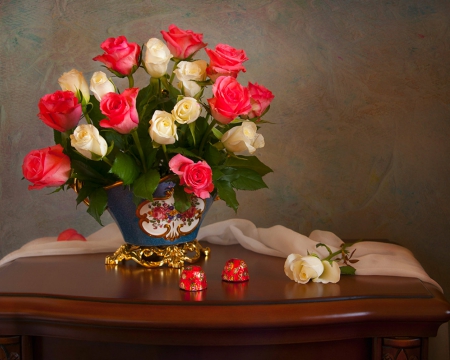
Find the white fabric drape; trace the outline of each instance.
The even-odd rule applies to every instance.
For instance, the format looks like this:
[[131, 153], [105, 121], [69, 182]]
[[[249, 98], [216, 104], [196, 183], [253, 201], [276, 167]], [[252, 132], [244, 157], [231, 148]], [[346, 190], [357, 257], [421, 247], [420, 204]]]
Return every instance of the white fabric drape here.
[[[316, 243], [324, 243], [333, 251], [339, 250], [342, 240], [331, 232], [316, 230], [311, 233], [309, 237], [305, 236], [279, 225], [268, 228], [257, 228], [252, 222], [242, 219], [232, 219], [202, 227], [199, 233], [198, 240], [202, 240], [215, 244], [223, 245], [240, 244], [246, 249], [263, 254], [285, 258], [292, 253], [306, 255], [308, 251], [323, 256], [329, 255], [324, 247], [316, 248]], [[441, 287], [434, 280], [430, 278], [410, 251], [403, 247], [388, 243], [363, 241], [353, 245], [349, 250], [356, 249], [353, 258], [360, 260], [353, 265], [356, 269], [356, 275], [379, 275], [413, 277], [435, 285], [442, 291]], [[87, 237], [87, 241], [56, 241], [56, 237], [45, 237], [34, 240], [26, 244], [19, 249], [5, 256], [0, 262], [0, 266], [21, 257], [109, 252], [115, 252], [124, 242], [122, 236], [116, 224], [112, 223]]]

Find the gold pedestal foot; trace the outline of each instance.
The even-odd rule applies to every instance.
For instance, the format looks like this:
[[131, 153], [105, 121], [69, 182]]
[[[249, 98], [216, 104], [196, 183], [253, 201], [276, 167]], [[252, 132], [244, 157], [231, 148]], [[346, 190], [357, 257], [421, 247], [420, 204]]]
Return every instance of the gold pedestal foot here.
[[161, 267], [165, 264], [172, 268], [180, 268], [184, 266], [184, 262], [193, 263], [199, 259], [202, 253], [208, 256], [211, 248], [206, 247], [204, 248], [196, 239], [194, 241], [177, 245], [148, 247], [144, 247], [128, 244], [124, 244], [112, 255], [106, 257], [105, 262], [106, 265], [117, 265], [124, 260], [133, 260], [144, 267], [151, 268]]

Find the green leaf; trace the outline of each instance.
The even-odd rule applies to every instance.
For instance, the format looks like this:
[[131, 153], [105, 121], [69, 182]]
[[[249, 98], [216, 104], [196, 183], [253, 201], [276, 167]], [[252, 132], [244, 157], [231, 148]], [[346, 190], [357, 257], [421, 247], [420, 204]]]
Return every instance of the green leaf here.
[[185, 192], [183, 186], [177, 185], [174, 189], [174, 200], [175, 209], [180, 212], [182, 213], [188, 210], [191, 206], [191, 195]]
[[194, 145], [196, 145], [196, 141], [195, 134], [196, 136], [195, 132], [196, 126], [195, 122], [191, 122], [193, 123], [189, 123], [189, 127], [191, 134], [193, 138]]
[[156, 108], [158, 101], [159, 84], [159, 80], [154, 78], [150, 78], [150, 84], [139, 91], [136, 101], [136, 107], [138, 111], [140, 120], [139, 125], [139, 133], [148, 131], [149, 121], [153, 113]]
[[220, 165], [225, 161], [226, 155], [224, 152], [219, 150], [215, 147], [208, 144], [205, 149], [203, 156], [207, 163], [211, 166]]
[[136, 179], [133, 184], [133, 192], [135, 196], [145, 199], [149, 200], [153, 200], [153, 194], [159, 184], [160, 178], [159, 172], [155, 170], [150, 170]]
[[218, 192], [220, 199], [225, 201], [226, 205], [230, 207], [235, 210], [236, 213], [239, 205], [239, 204], [236, 198], [236, 194], [230, 183], [228, 181], [218, 180], [214, 183], [214, 184]]
[[84, 183], [83, 182], [83, 187], [82, 185], [81, 189], [77, 190], [77, 200], [76, 198], [77, 205], [78, 205], [86, 199], [90, 197], [90, 196], [95, 190], [99, 188], [99, 186], [94, 186]]
[[246, 168], [255, 171], [262, 176], [266, 175], [266, 174], [274, 171], [264, 164], [255, 156], [240, 156], [239, 158], [231, 157], [227, 158], [225, 165], [236, 168]]
[[[102, 129], [101, 134], [109, 144], [114, 144], [114, 147], [118, 149], [123, 150], [125, 149], [125, 138], [127, 137], [113, 130], [103, 130]], [[108, 154], [110, 153], [110, 149], [108, 147]], [[114, 149], [111, 149], [111, 153], [112, 151]]]
[[195, 138], [197, 143], [200, 143], [209, 125], [205, 117], [200, 117], [194, 122], [195, 126]]
[[149, 85], [148, 85], [140, 90], [136, 99], [136, 107], [139, 112], [140, 113], [145, 105], [149, 103], [149, 99], [153, 96], [156, 96], [158, 92], [159, 84], [159, 80], [151, 77]]
[[232, 181], [231, 185], [235, 188], [241, 190], [257, 190], [263, 188], [267, 188], [267, 186], [263, 180], [261, 174], [260, 176], [257, 172], [250, 169], [238, 169], [235, 174], [236, 179]]
[[178, 153], [189, 157], [200, 158], [199, 156], [188, 150], [184, 148], [176, 147], [178, 148], [171, 148], [167, 147], [167, 153]]
[[223, 175], [220, 179], [220, 180], [229, 182], [230, 184], [238, 178], [238, 169], [237, 169], [230, 167], [221, 167], [221, 170]]
[[205, 81], [194, 81], [200, 86], [204, 86], [213, 85], [213, 81], [209, 79]]
[[112, 151], [114, 148], [114, 141], [112, 141], [110, 147], [109, 145], [106, 153], [105, 156], [109, 155]]
[[220, 179], [223, 175], [224, 176], [223, 172], [218, 168], [213, 167], [212, 170], [213, 173], [212, 178], [214, 183], [215, 181]]
[[118, 176], [123, 182], [125, 186], [126, 185], [132, 184], [137, 177], [139, 176], [140, 170], [139, 166], [136, 163], [133, 157], [128, 155], [124, 153], [119, 152], [116, 157], [112, 167], [111, 172]]
[[91, 165], [98, 164], [99, 169], [102, 165], [102, 163], [92, 162], [91, 161], [89, 166], [88, 164], [82, 161], [72, 159], [71, 164], [74, 171], [73, 172], [72, 177], [76, 178], [82, 181], [86, 181], [99, 184], [106, 185], [110, 184], [113, 181], [104, 176], [99, 172]]
[[215, 137], [219, 140], [221, 139], [223, 135], [218, 129], [214, 127], [213, 129], [212, 127], [212, 131]]
[[63, 146], [64, 149], [64, 147], [62, 139], [62, 133], [60, 131], [54, 130], [53, 129], [54, 136], [54, 140], [55, 144], [59, 144]]
[[145, 146], [143, 146], [143, 150], [145, 154], [147, 169], [150, 169], [154, 167], [156, 162], [156, 158], [158, 150], [158, 149], [152, 147], [152, 143], [150, 142]]
[[87, 211], [99, 224], [103, 226], [100, 217], [104, 212], [106, 208], [108, 199], [106, 190], [103, 188], [98, 188], [90, 194], [89, 201], [89, 206]]
[[356, 271], [357, 270], [353, 267], [348, 265], [346, 266], [341, 266], [340, 268], [341, 274], [346, 275], [355, 275]]
[[106, 116], [102, 114], [101, 110], [100, 109], [100, 104], [98, 100], [96, 99], [94, 95], [90, 96], [89, 104], [87, 105], [87, 109], [90, 120], [91, 119], [92, 123], [95, 127], [99, 128], [99, 122], [104, 119], [106, 118]]

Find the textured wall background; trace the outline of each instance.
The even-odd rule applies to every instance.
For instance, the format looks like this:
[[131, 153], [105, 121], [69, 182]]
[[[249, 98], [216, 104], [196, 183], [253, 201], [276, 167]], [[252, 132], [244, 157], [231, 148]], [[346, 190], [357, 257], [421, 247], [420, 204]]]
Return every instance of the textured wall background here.
[[84, 72], [87, 79], [101, 66], [90, 59], [101, 53], [100, 42], [111, 36], [126, 35], [129, 40], [142, 44], [172, 23], [182, 28], [204, 33], [204, 39], [213, 47], [220, 41], [245, 50], [250, 60], [245, 64], [249, 72], [238, 77], [243, 85], [254, 80], [270, 88], [276, 96], [269, 117], [276, 125], [263, 127], [266, 145], [258, 154], [275, 172], [265, 177], [270, 189], [238, 195], [241, 205], [238, 214], [218, 203], [206, 219], [209, 223], [236, 216], [251, 220], [262, 228], [280, 224], [304, 234], [316, 229], [331, 230], [344, 239], [387, 238], [411, 249], [430, 275], [442, 284], [448, 298], [450, 294], [450, 258], [448, 245], [450, 230], [450, 140], [450, 33], [449, 28], [450, 4], [449, 0], [387, 0], [383, 1], [319, 0], [315, 1], [287, 0], [188, 0], [184, 1], [166, 0], [91, 1], [87, 0], [0, 0], [0, 258], [36, 237], [57, 234], [68, 227], [75, 227], [86, 236], [100, 228], [81, 206], [77, 211], [73, 193], [47, 195], [50, 191], [28, 191], [26, 182], [21, 180], [21, 160], [32, 149], [52, 145], [52, 132], [36, 117], [39, 97], [59, 89], [57, 79], [63, 72], [76, 68]]

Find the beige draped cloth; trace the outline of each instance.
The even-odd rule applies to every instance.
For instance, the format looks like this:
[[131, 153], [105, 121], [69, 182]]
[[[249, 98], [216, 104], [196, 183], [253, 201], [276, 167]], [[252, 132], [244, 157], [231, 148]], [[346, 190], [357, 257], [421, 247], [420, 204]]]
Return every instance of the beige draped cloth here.
[[[241, 244], [246, 249], [263, 254], [285, 258], [292, 253], [303, 255], [310, 253], [318, 253], [322, 258], [329, 254], [324, 247], [315, 248], [317, 243], [324, 243], [333, 251], [338, 250], [343, 241], [331, 232], [316, 230], [311, 233], [309, 237], [298, 233], [279, 225], [268, 228], [257, 228], [252, 222], [242, 219], [232, 219], [201, 227], [198, 239], [221, 245]], [[352, 258], [360, 260], [353, 265], [356, 269], [356, 275], [377, 275], [413, 277], [434, 285], [443, 291], [437, 282], [430, 278], [410, 251], [403, 247], [392, 244], [380, 242], [363, 241], [353, 245], [349, 250], [357, 249]], [[89, 253], [112, 252], [116, 251], [124, 242], [123, 238], [115, 223], [106, 226], [86, 238], [88, 241], [56, 241], [57, 237], [45, 237], [34, 240], [26, 244], [19, 249], [5, 256], [0, 262], [0, 266], [21, 257], [57, 255], [68, 255]]]

